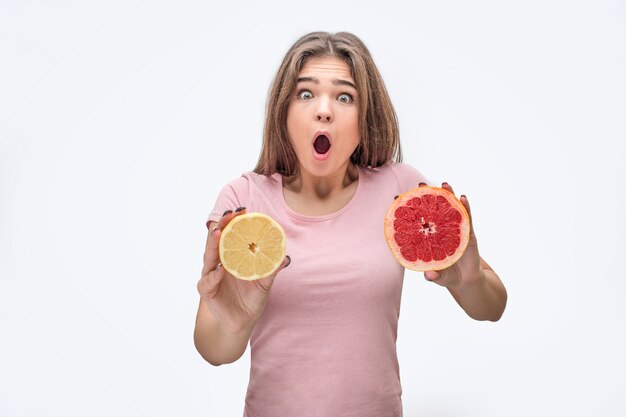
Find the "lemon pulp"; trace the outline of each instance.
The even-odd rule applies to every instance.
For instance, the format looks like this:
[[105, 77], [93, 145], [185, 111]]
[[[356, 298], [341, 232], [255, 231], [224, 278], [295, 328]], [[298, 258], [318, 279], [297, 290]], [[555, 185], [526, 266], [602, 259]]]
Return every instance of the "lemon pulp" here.
[[253, 212], [234, 217], [222, 231], [219, 244], [219, 253], [222, 266], [235, 277], [245, 280], [253, 280], [266, 277], [271, 274], [281, 265], [286, 253], [286, 238], [283, 228], [273, 219], [265, 214]]

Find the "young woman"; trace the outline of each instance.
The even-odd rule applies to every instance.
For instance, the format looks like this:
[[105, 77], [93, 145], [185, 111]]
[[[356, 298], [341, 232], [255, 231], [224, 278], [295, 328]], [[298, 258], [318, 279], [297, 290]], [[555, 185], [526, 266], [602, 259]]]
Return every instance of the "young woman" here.
[[[383, 219], [394, 196], [427, 182], [418, 170], [402, 163], [397, 119], [381, 77], [365, 45], [353, 34], [316, 32], [303, 36], [288, 51], [272, 85], [267, 110], [262, 152], [256, 168], [223, 187], [207, 223], [209, 229], [201, 278], [198, 284], [200, 300], [194, 337], [197, 349], [208, 362], [216, 366], [236, 361], [251, 343], [251, 370], [244, 412], [247, 417], [296, 416], [321, 416], [396, 417], [402, 415], [401, 389], [396, 349], [396, 337], [404, 269], [392, 256], [384, 238]], [[256, 281], [240, 281], [220, 267], [218, 249], [221, 231], [232, 218], [248, 211], [265, 213], [279, 222], [286, 232], [288, 255], [276, 273]], [[446, 288], [471, 318], [498, 321], [506, 305], [506, 290], [496, 274], [479, 255], [476, 238], [472, 228], [468, 249], [454, 265], [443, 271], [426, 271], [425, 278]], [[460, 199], [469, 212], [469, 202], [464, 195]], [[453, 189], [444, 182], [443, 187], [453, 193]]]

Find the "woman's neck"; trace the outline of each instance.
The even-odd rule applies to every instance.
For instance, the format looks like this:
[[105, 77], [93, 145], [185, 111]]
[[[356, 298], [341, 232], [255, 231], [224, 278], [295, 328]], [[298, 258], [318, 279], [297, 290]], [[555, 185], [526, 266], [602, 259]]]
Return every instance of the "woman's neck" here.
[[358, 170], [356, 166], [348, 161], [344, 168], [339, 170], [333, 175], [322, 177], [315, 176], [301, 169], [297, 175], [288, 178], [284, 178], [283, 183], [284, 187], [292, 192], [300, 195], [308, 200], [328, 200], [341, 193], [352, 185], [358, 178]]

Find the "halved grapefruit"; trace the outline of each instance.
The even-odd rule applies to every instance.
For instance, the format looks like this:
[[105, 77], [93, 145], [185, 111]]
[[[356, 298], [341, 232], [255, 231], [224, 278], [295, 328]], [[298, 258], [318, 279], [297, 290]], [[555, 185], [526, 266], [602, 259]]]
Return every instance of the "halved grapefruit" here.
[[450, 192], [442, 188], [423, 186], [399, 195], [389, 207], [385, 217], [384, 227], [386, 241], [393, 255], [405, 268], [417, 271], [442, 270], [454, 264], [462, 255], [468, 245], [470, 232], [470, 220], [467, 211], [461, 202]]

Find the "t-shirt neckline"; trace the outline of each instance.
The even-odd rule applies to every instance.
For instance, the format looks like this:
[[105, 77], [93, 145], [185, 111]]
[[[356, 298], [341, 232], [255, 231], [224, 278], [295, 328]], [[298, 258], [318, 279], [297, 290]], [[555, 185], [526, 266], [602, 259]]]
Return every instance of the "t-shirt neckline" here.
[[276, 173], [277, 179], [278, 179], [277, 184], [279, 195], [278, 201], [279, 199], [280, 204], [287, 214], [302, 221], [315, 222], [325, 221], [336, 218], [340, 216], [351, 208], [359, 196], [363, 185], [364, 177], [364, 171], [361, 167], [357, 165], [358, 174], [357, 185], [355, 192], [349, 202], [343, 207], [337, 211], [319, 216], [304, 215], [295, 211], [288, 206], [285, 200], [283, 189], [282, 176], [280, 173]]

